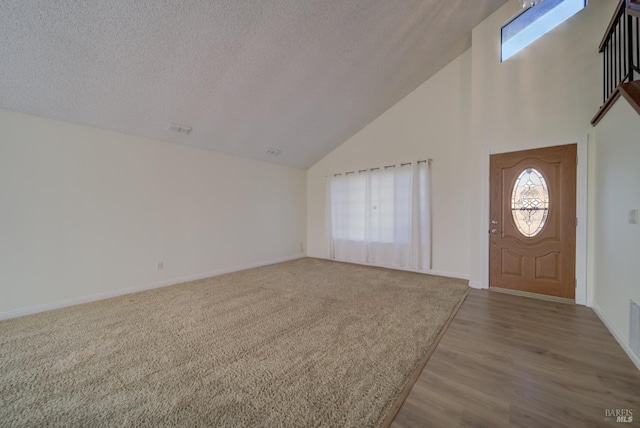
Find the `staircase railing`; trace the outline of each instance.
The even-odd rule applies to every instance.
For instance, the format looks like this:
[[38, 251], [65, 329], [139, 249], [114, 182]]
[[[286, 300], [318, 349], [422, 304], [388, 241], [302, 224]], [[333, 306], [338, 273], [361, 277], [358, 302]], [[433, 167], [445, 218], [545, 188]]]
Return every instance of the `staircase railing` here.
[[621, 0], [616, 9], [598, 51], [603, 54], [603, 106], [607, 104], [608, 100], [615, 95], [617, 89], [620, 84], [640, 79], [640, 0]]

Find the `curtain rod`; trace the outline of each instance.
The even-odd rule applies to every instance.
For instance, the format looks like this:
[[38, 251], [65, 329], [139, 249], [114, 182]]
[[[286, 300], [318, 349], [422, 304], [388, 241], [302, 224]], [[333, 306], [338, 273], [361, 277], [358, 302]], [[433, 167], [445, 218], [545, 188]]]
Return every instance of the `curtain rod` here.
[[[368, 171], [372, 171], [379, 170], [382, 168], [386, 169], [390, 168], [394, 168], [398, 165], [392, 164], [394, 165], [388, 165], [381, 167], [375, 167], [366, 169], [362, 169], [355, 171], [351, 171], [345, 172], [344, 175], [346, 175], [365, 172]], [[424, 163], [429, 163], [429, 164], [433, 162], [433, 159], [429, 158], [424, 160], [419, 160], [418, 159], [417, 164]], [[409, 165], [413, 164], [411, 163], [413, 162], [409, 162], [405, 163], [401, 163], [400, 165], [401, 167]], [[344, 173], [337, 173], [338, 174], [333, 174], [334, 178], [336, 176], [340, 176]]]

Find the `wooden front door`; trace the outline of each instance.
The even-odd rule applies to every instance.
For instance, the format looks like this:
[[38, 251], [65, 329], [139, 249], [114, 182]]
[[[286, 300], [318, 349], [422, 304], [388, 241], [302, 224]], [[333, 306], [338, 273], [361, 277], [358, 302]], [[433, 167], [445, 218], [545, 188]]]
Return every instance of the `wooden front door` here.
[[492, 155], [490, 161], [490, 286], [567, 298], [575, 299], [576, 185], [577, 144]]

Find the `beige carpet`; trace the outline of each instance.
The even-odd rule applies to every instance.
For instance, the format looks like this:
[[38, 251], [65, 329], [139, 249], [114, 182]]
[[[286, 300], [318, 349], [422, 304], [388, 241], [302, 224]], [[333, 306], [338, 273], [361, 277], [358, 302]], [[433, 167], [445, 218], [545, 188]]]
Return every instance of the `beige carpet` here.
[[308, 258], [0, 322], [0, 425], [4, 427], [69, 426], [78, 427], [109, 426], [314, 427], [375, 427], [380, 425], [468, 287], [465, 281]]

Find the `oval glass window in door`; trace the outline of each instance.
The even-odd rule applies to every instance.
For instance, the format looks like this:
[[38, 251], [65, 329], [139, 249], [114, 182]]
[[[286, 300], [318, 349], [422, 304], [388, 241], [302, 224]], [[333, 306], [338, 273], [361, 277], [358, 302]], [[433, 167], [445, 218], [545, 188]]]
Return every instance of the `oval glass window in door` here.
[[517, 178], [513, 188], [511, 204], [512, 216], [518, 230], [526, 237], [533, 237], [540, 233], [547, 219], [549, 208], [549, 195], [547, 183], [542, 174], [537, 170], [533, 168], [526, 168]]

